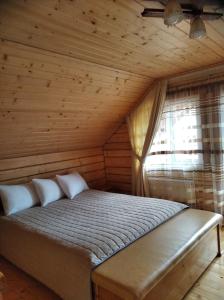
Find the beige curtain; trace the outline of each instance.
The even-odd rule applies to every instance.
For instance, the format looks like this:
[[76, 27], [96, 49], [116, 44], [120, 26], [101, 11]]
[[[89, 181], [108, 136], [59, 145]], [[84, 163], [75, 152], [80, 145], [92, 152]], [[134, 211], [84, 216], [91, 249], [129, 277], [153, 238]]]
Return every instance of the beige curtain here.
[[149, 195], [147, 180], [145, 180], [144, 167], [144, 162], [146, 158], [147, 152], [151, 145], [159, 123], [161, 117], [166, 96], [167, 86], [167, 80], [162, 80], [152, 85], [140, 104], [127, 118], [127, 122], [132, 149], [133, 154], [132, 163], [132, 192], [134, 195], [145, 196]]

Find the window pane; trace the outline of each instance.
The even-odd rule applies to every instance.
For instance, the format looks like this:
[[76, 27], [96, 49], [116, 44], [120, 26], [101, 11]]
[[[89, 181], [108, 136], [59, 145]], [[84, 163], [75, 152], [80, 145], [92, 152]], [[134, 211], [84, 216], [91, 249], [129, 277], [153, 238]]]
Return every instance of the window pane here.
[[166, 104], [160, 125], [152, 146], [146, 160], [145, 166], [148, 171], [162, 169], [191, 169], [200, 168], [202, 164], [202, 139], [201, 124], [199, 110], [197, 107], [198, 95], [194, 97], [184, 98], [184, 102], [179, 99], [174, 101], [170, 101]]

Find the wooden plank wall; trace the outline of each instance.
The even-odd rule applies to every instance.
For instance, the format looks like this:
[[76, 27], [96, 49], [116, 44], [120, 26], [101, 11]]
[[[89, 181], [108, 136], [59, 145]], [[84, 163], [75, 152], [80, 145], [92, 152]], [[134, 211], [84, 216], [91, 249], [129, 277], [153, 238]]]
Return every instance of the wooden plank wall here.
[[110, 138], [104, 146], [105, 163], [106, 177], [107, 183], [111, 191], [119, 192], [124, 193], [131, 194], [131, 146], [129, 140], [127, 125], [124, 122], [118, 129]]
[[53, 177], [57, 174], [65, 174], [74, 171], [80, 172], [86, 180], [91, 188], [101, 189], [105, 189], [106, 183], [104, 163], [104, 156], [102, 148], [94, 148], [90, 149], [70, 151], [66, 152], [47, 154], [16, 158], [4, 159], [0, 160], [0, 184], [5, 183], [10, 184], [28, 182], [33, 178], [49, 178]]

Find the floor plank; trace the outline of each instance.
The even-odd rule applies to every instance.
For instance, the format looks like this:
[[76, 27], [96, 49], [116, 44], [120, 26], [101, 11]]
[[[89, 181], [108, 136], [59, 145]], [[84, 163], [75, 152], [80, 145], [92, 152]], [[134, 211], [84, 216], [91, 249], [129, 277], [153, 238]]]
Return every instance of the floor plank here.
[[[7, 286], [5, 291], [3, 294], [3, 300], [60, 300], [60, 298], [51, 291], [45, 287], [40, 283], [24, 273], [14, 266], [2, 258], [0, 258], [0, 271], [6, 276], [7, 280]], [[216, 258], [214, 261], [186, 296], [183, 300], [224, 300], [224, 255], [220, 258]], [[224, 249], [224, 228], [222, 231], [222, 249]]]
[[[211, 265], [209, 267], [203, 274], [197, 282], [189, 292], [183, 300], [224, 300], [224, 253], [223, 256], [215, 259]], [[222, 248], [224, 251], [224, 228], [223, 228], [221, 236], [222, 244]]]
[[50, 290], [37, 281], [32, 278], [4, 259], [0, 257], [0, 268], [1, 272], [5, 275], [6, 279], [6, 287], [3, 293], [3, 300], [60, 300], [60, 298]]

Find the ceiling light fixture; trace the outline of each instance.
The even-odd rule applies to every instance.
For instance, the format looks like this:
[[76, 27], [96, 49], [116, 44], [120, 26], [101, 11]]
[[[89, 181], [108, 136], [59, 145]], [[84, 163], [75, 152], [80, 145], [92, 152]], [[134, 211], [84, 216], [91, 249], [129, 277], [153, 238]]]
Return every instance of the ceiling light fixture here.
[[192, 39], [200, 39], [206, 36], [206, 29], [205, 24], [200, 16], [198, 15], [199, 16], [195, 16], [191, 21], [190, 28], [190, 32], [189, 37]]
[[[147, 0], [149, 1], [158, 2], [164, 6], [164, 9], [158, 8], [145, 8], [141, 14], [143, 17], [158, 18], [163, 18], [165, 25], [169, 26], [173, 26], [179, 23], [184, 19], [190, 21], [190, 30], [189, 37], [193, 39], [199, 39], [207, 36], [206, 32], [205, 21], [215, 21], [221, 19], [224, 15], [224, 0], [199, 0], [201, 1], [191, 0]], [[211, 7], [212, 11], [203, 11], [205, 6], [207, 10], [207, 5]]]
[[176, 0], [168, 0], [167, 4], [165, 8], [164, 15], [164, 24], [168, 26], [173, 26], [177, 24], [183, 20], [184, 18], [184, 17], [180, 3]]

